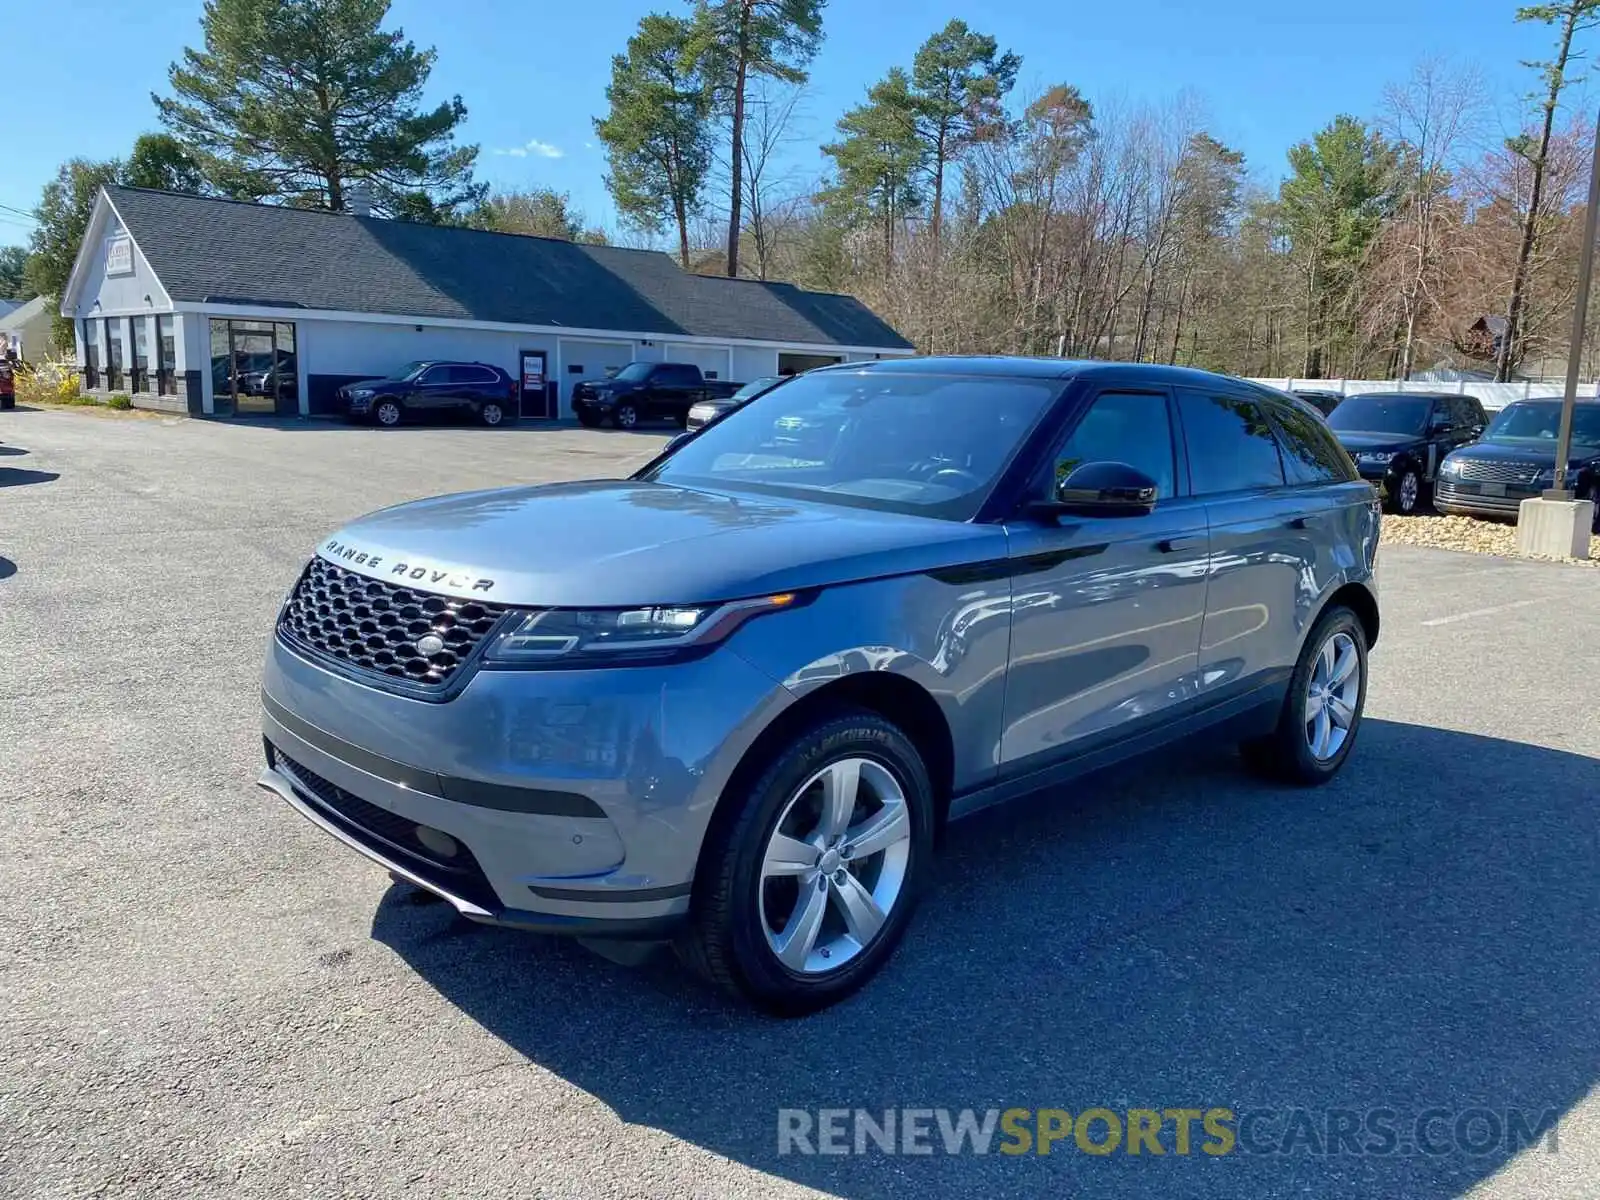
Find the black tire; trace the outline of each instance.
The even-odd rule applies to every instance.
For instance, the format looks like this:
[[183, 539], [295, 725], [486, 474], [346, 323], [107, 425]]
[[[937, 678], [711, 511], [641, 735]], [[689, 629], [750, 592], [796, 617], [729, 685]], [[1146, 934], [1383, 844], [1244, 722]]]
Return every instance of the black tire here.
[[[1356, 742], [1363, 717], [1368, 680], [1368, 651], [1364, 628], [1354, 612], [1340, 604], [1324, 610], [1307, 638], [1289, 683], [1277, 726], [1271, 734], [1241, 744], [1240, 751], [1246, 762], [1259, 773], [1286, 782], [1304, 785], [1319, 785], [1330, 781], [1342, 768]], [[1355, 646], [1360, 677], [1354, 718], [1340, 748], [1326, 759], [1319, 759], [1312, 753], [1306, 734], [1309, 685], [1316, 661], [1325, 644], [1341, 633], [1349, 636]]]
[[[934, 796], [926, 768], [916, 748], [898, 728], [873, 712], [849, 710], [822, 717], [781, 749], [739, 793], [726, 796], [708, 835], [696, 876], [689, 927], [675, 945], [680, 957], [694, 970], [730, 994], [775, 1016], [800, 1016], [823, 1009], [859, 990], [885, 965], [906, 930], [931, 865], [935, 818]], [[761, 865], [768, 842], [791, 799], [810, 777], [829, 764], [847, 758], [866, 758], [889, 770], [904, 792], [910, 823], [909, 856], [902, 888], [877, 935], [843, 965], [825, 974], [801, 975], [782, 964], [768, 942], [760, 907]]]
[[398, 401], [391, 398], [382, 398], [374, 404], [372, 410], [372, 421], [381, 428], [393, 428], [404, 422], [404, 408]]
[[[1415, 515], [1421, 508], [1423, 487], [1420, 473], [1413, 467], [1408, 466], [1401, 473], [1396, 482], [1395, 488], [1389, 493], [1386, 506], [1388, 511], [1402, 515]], [[1409, 494], [1409, 505], [1405, 500]]]
[[601, 422], [597, 417], [587, 411], [578, 411], [577, 418], [581, 426], [587, 428], [595, 428], [599, 426]]
[[639, 420], [638, 410], [632, 404], [620, 404], [613, 410], [612, 423], [617, 429], [631, 430], [637, 427]]
[[484, 425], [492, 428], [502, 425], [506, 419], [506, 413], [504, 407], [497, 402], [489, 401], [480, 405], [478, 412], [479, 421]]
[[1593, 506], [1591, 529], [1591, 535], [1600, 536], [1600, 482], [1591, 484], [1584, 496]]

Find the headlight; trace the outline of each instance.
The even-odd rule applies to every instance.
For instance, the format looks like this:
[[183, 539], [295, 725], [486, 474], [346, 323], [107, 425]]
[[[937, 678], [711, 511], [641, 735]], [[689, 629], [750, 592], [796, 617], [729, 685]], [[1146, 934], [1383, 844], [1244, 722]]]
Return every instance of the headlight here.
[[662, 606], [590, 610], [554, 609], [528, 612], [502, 634], [486, 654], [487, 665], [526, 666], [560, 663], [568, 665], [595, 659], [629, 657], [655, 658], [709, 645], [725, 638], [749, 618], [795, 605], [797, 597], [793, 592], [721, 604]]
[[1397, 453], [1393, 451], [1360, 451], [1356, 457], [1358, 462], [1380, 465], [1389, 463]]
[[[1553, 466], [1541, 470], [1533, 480], [1534, 485], [1543, 488], [1553, 488], [1555, 483], [1555, 470]], [[1576, 474], [1569, 468], [1568, 474], [1569, 478]], [[1569, 491], [1571, 486], [1569, 483]]]
[[369, 389], [357, 389], [349, 393], [350, 397], [354, 399], [369, 399], [375, 394], [373, 390]]
[[1461, 472], [1461, 465], [1460, 461], [1448, 458], [1440, 465], [1439, 474], [1444, 477], [1449, 477], [1453, 478], [1459, 476]]

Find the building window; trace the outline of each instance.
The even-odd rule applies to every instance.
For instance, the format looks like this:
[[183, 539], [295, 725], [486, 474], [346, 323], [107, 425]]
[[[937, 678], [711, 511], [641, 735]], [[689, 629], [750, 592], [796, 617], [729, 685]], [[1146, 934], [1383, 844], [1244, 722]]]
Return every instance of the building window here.
[[157, 316], [158, 365], [157, 370], [157, 392], [161, 395], [176, 395], [174, 317], [170, 315]]
[[131, 322], [133, 339], [132, 354], [131, 389], [135, 393], [142, 393], [150, 391], [149, 364], [149, 317], [134, 317]]
[[94, 390], [100, 387], [100, 371], [99, 322], [91, 319], [85, 319], [82, 323], [85, 358], [84, 377], [84, 387], [89, 390]]
[[119, 318], [105, 318], [106, 352], [106, 387], [112, 391], [121, 391], [124, 386], [124, 343], [123, 320]]
[[261, 415], [298, 413], [296, 330], [292, 323], [212, 319], [210, 325], [213, 390], [217, 411]]

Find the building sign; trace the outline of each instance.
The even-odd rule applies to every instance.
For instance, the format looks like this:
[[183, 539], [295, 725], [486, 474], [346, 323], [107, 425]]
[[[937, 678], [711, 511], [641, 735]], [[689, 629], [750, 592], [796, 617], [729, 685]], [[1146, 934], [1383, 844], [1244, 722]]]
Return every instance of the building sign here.
[[542, 389], [544, 385], [545, 359], [544, 354], [523, 354], [522, 362], [523, 387], [532, 390]]
[[106, 275], [126, 275], [134, 273], [131, 239], [126, 235], [121, 235], [107, 239], [106, 261]]

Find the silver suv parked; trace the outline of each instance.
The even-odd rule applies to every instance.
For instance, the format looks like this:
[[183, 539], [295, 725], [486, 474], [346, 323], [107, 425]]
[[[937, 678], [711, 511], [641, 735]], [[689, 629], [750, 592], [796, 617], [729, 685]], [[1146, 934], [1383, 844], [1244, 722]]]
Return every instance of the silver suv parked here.
[[1240, 741], [1248, 761], [1298, 783], [1323, 783], [1345, 764], [1358, 733], [1379, 615], [1374, 580], [1380, 516], [1375, 494], [1321, 422], [1290, 397], [1243, 381], [1183, 369], [1046, 360], [936, 358], [824, 368], [794, 380], [677, 444], [630, 479], [483, 491], [404, 504], [361, 519], [324, 540], [284, 603], [264, 669], [265, 786], [348, 845], [476, 920], [581, 935], [674, 940], [687, 960], [719, 984], [772, 1012], [812, 1011], [857, 989], [883, 965], [906, 929], [944, 823], [1006, 798], [1059, 791], [1078, 775], [1205, 729]]

